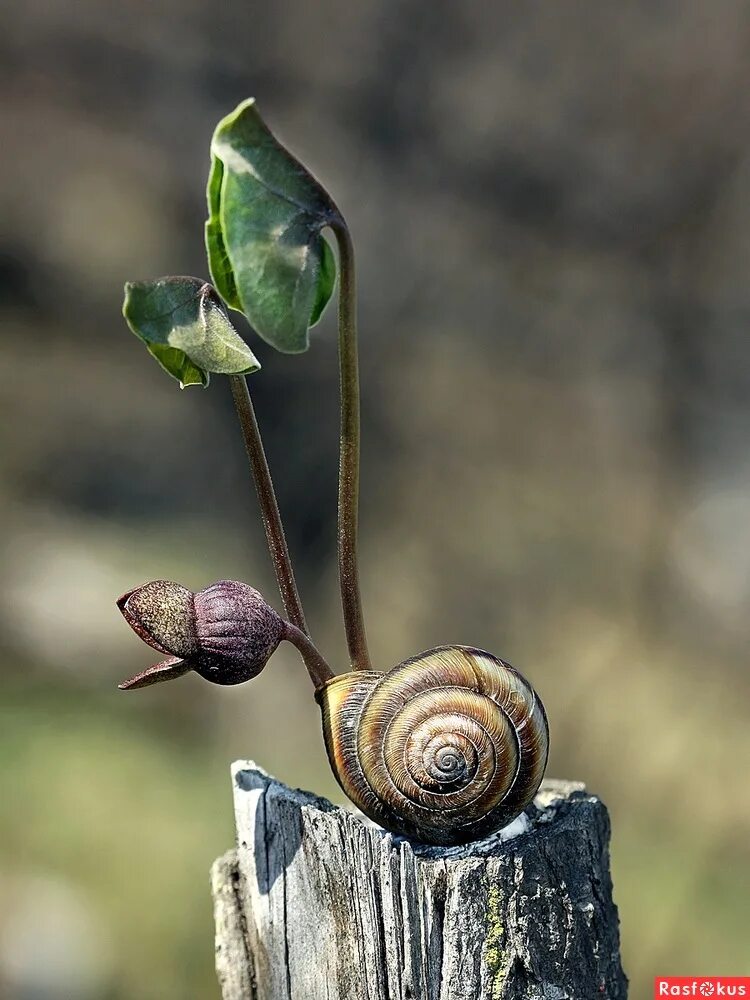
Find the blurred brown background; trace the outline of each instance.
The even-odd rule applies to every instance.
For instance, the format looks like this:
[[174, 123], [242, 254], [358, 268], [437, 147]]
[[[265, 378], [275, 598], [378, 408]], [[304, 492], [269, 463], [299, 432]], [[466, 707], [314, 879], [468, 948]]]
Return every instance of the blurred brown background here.
[[[201, 236], [208, 143], [215, 122], [245, 96], [255, 94], [269, 123], [328, 186], [349, 220], [359, 250], [364, 440], [362, 515], [364, 595], [374, 659], [383, 667], [439, 642], [470, 642], [495, 651], [528, 672], [547, 703], [554, 740], [549, 774], [584, 779], [612, 810], [615, 888], [633, 997], [646, 997], [653, 974], [748, 974], [748, 700], [750, 460], [750, 8], [739, 0], [569, 4], [362, 2], [207, 3], [203, 0], [31, 0], [3, 12], [0, 36], [0, 294], [2, 298], [0, 696], [0, 995], [7, 1000], [165, 1000], [216, 996], [207, 868], [233, 839], [228, 761], [250, 755], [287, 781], [340, 797], [328, 770], [308, 679], [291, 651], [282, 651], [253, 685], [223, 692], [195, 678], [125, 697], [115, 683], [152, 661], [113, 607], [119, 593], [152, 577], [168, 577], [197, 588], [224, 576], [249, 580], [277, 599], [225, 381], [182, 393], [154, 365], [119, 316], [123, 280], [173, 273], [207, 274]], [[314, 635], [334, 662], [345, 668], [334, 559], [337, 398], [334, 311], [330, 309], [307, 356], [286, 359], [255, 343], [265, 368], [252, 385]]]

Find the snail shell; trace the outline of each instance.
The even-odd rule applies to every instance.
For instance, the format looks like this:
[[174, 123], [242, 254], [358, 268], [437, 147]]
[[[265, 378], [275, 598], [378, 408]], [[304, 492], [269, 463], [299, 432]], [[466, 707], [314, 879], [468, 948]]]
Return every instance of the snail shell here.
[[332, 769], [344, 792], [367, 816], [385, 828], [425, 843], [453, 846], [478, 839], [509, 823], [531, 802], [542, 780], [548, 756], [548, 725], [543, 705], [530, 684], [512, 666], [482, 650], [463, 646], [442, 646], [420, 654], [386, 672], [356, 671], [335, 677], [315, 694], [322, 711], [324, 737]]

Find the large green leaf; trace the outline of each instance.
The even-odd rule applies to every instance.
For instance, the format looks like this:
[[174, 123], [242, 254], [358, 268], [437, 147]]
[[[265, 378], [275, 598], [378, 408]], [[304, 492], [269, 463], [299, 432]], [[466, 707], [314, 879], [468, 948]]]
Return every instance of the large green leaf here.
[[123, 314], [130, 328], [143, 342], [162, 367], [184, 387], [193, 384], [208, 385], [209, 373], [228, 374], [248, 374], [261, 368], [258, 361], [231, 324], [213, 286], [198, 278], [190, 277], [166, 277], [148, 281], [126, 283]]
[[335, 280], [335, 261], [330, 247], [321, 235], [321, 229], [339, 217], [330, 198], [308, 171], [275, 139], [259, 115], [253, 99], [244, 102], [218, 124], [211, 145], [212, 159], [207, 191], [209, 215], [206, 225], [206, 242], [211, 276], [220, 294], [230, 306], [243, 312], [260, 336], [279, 351], [298, 354], [309, 347], [309, 328], [317, 322], [333, 291]]

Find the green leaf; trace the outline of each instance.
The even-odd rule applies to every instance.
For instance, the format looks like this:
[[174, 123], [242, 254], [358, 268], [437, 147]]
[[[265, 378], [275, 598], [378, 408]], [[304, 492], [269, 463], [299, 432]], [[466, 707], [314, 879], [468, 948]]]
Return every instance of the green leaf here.
[[231, 324], [213, 287], [200, 279], [192, 277], [167, 277], [154, 280], [126, 283], [123, 314], [131, 330], [141, 339], [160, 365], [184, 387], [191, 384], [208, 385], [209, 373], [226, 374], [249, 374], [261, 368], [258, 361]]
[[309, 347], [309, 330], [319, 319], [332, 294], [335, 281], [335, 262], [332, 250], [321, 235], [321, 229], [340, 218], [330, 198], [308, 171], [275, 139], [259, 115], [253, 99], [244, 102], [218, 124], [211, 145], [212, 162], [207, 191], [209, 215], [206, 225], [206, 244], [211, 275], [219, 293], [231, 307], [242, 311], [262, 338], [284, 353], [300, 353]]

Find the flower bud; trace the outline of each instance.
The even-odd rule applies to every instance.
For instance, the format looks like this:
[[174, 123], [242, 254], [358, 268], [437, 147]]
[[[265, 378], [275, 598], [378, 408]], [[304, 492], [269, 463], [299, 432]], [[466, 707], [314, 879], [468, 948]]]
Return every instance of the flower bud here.
[[199, 653], [194, 669], [206, 679], [219, 684], [235, 684], [250, 679], [260, 673], [284, 636], [284, 622], [258, 591], [246, 584], [233, 581], [221, 581], [195, 594], [195, 620]]
[[285, 635], [285, 623], [255, 589], [241, 582], [221, 581], [194, 594], [185, 588], [169, 581], [154, 581], [124, 594], [117, 603], [128, 624], [147, 644], [170, 657], [119, 685], [124, 689], [144, 686], [172, 678], [192, 670], [214, 683], [225, 685], [241, 683], [258, 675]]

